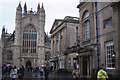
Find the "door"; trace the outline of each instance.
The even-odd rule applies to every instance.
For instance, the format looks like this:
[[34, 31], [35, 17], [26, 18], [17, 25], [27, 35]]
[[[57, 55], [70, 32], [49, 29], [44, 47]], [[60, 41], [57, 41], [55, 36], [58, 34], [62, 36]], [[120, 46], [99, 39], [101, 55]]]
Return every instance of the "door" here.
[[28, 61], [26, 63], [26, 68], [31, 68], [31, 63], [32, 62]]
[[88, 57], [84, 56], [82, 61], [83, 67], [82, 65], [83, 71], [83, 75], [86, 75], [87, 77], [87, 58]]

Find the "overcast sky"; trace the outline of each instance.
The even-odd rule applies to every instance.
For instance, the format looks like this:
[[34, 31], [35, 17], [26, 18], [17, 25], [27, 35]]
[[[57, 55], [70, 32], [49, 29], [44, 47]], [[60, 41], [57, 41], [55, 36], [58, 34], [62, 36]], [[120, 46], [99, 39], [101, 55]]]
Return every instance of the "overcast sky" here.
[[45, 11], [46, 13], [46, 17], [45, 32], [49, 32], [55, 19], [62, 19], [66, 16], [70, 16], [79, 17], [79, 10], [76, 8], [79, 3], [79, 0], [9, 0], [11, 1], [7, 0], [0, 0], [0, 33], [1, 35], [2, 28], [5, 24], [5, 28], [6, 28], [8, 33], [12, 33], [13, 31], [14, 29], [15, 31], [15, 21], [16, 7], [18, 6], [19, 2], [20, 1], [21, 1], [22, 9], [24, 6], [25, 1], [27, 5], [27, 10], [31, 10], [31, 7], [33, 11], [37, 11], [37, 6], [39, 2], [41, 7], [42, 3], [44, 4]]

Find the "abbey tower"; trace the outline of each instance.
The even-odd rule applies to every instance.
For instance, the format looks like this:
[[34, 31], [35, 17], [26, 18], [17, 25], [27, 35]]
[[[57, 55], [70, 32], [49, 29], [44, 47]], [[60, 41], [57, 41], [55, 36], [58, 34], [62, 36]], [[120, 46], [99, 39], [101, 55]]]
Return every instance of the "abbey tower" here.
[[45, 24], [45, 11], [43, 5], [44, 4], [42, 4], [41, 8], [39, 3], [37, 7], [37, 12], [31, 10], [27, 10], [27, 6], [25, 2], [24, 7], [22, 11], [21, 3], [20, 2], [17, 8], [16, 9], [15, 29], [15, 38], [14, 42], [13, 59], [13, 63], [11, 64], [18, 65], [23, 65], [27, 67], [28, 66], [40, 66], [45, 63], [45, 52], [46, 54], [48, 48], [48, 52], [49, 51], [48, 47], [46, 50], [45, 43], [46, 43], [45, 39], [46, 35], [44, 30]]

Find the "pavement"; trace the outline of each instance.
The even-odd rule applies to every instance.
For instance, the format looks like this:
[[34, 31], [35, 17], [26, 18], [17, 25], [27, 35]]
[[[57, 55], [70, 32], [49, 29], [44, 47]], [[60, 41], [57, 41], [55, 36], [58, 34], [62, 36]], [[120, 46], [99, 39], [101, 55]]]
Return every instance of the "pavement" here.
[[[58, 74], [54, 72], [50, 72], [48, 76], [48, 79], [46, 80], [67, 80], [65, 79], [73, 80], [72, 74]], [[36, 74], [36, 73], [26, 71], [25, 73], [24, 80], [40, 80], [40, 74], [39, 72], [36, 77]]]
[[65, 79], [73, 80], [72, 74], [62, 74], [64, 73], [58, 74], [54, 72], [50, 72], [52, 73], [49, 73], [48, 80], [50, 79], [51, 80], [67, 80]]
[[[73, 80], [72, 75], [73, 74], [58, 74], [54, 72], [50, 72], [48, 76], [48, 79], [46, 80], [69, 80], [67, 79], [72, 80]], [[40, 73], [39, 73], [36, 75], [37, 74], [30, 71], [25, 71], [24, 79], [22, 80], [40, 80]], [[9, 77], [7, 78], [1, 80], [11, 80]], [[18, 80], [17, 78], [16, 80]]]

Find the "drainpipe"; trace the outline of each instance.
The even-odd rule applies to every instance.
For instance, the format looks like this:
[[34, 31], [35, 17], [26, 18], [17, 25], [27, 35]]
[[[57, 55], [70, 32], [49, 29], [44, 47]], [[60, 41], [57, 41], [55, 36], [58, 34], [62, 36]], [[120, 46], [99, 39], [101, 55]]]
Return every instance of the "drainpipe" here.
[[97, 10], [98, 12], [97, 6], [97, 2], [95, 2], [95, 15], [96, 27], [96, 36], [97, 48], [97, 63], [98, 63], [97, 67], [99, 70], [100, 63], [99, 59], [100, 61], [100, 48], [99, 50], [100, 46], [99, 39], [99, 34], [98, 21], [98, 15]]

